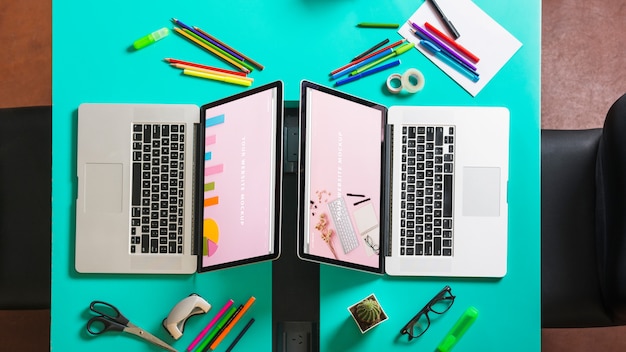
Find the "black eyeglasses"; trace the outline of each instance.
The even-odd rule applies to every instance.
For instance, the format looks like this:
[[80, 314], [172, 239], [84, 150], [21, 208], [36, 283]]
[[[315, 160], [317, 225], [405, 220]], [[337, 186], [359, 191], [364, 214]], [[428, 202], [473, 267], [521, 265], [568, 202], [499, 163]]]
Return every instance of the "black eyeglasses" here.
[[430, 318], [428, 314], [430, 312], [438, 314], [442, 314], [448, 311], [454, 302], [455, 296], [451, 294], [451, 289], [447, 284], [443, 289], [426, 304], [400, 331], [401, 334], [407, 334], [409, 341], [422, 335], [423, 335], [430, 325]]

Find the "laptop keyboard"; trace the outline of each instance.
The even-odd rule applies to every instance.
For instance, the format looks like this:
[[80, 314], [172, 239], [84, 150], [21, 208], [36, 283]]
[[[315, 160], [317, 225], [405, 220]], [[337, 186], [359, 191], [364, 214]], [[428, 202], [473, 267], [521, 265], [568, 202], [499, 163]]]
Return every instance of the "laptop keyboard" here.
[[184, 183], [184, 164], [185, 126], [181, 124], [133, 124], [132, 153], [132, 189], [130, 239], [130, 253], [182, 253]]
[[344, 199], [340, 197], [331, 202], [328, 203], [328, 207], [336, 230], [342, 246], [344, 253], [347, 254], [359, 245], [358, 238], [353, 228]]
[[453, 256], [453, 214], [452, 198], [454, 173], [454, 126], [402, 126], [402, 133], [401, 208], [400, 251], [401, 255], [436, 256]]

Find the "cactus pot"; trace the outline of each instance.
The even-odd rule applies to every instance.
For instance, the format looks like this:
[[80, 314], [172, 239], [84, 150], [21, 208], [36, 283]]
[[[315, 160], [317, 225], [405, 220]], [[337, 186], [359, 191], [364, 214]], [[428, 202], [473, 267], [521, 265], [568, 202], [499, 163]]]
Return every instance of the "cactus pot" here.
[[347, 308], [362, 334], [370, 330], [384, 321], [388, 318], [382, 307], [374, 294], [372, 294]]

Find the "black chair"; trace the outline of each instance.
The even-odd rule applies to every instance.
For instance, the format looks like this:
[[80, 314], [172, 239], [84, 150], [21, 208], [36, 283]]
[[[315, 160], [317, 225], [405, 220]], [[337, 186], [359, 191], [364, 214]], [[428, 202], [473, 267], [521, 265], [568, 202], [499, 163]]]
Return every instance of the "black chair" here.
[[626, 94], [615, 102], [609, 111], [602, 129], [578, 130], [541, 130], [541, 172], [542, 290], [542, 328], [594, 327], [626, 325]]
[[0, 309], [5, 310], [32, 309], [50, 309], [51, 246], [51, 106], [8, 108], [0, 109]]
[[51, 106], [12, 108], [0, 109], [0, 338], [3, 350], [22, 351], [42, 351], [50, 349], [50, 313], [51, 297], [50, 293], [51, 261]]

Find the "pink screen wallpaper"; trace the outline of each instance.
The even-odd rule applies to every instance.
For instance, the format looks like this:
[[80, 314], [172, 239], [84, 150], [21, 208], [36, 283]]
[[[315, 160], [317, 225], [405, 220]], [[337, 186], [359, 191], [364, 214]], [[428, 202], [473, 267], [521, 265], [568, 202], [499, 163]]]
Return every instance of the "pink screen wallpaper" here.
[[273, 241], [272, 227], [274, 221], [272, 204], [274, 199], [275, 143], [274, 128], [276, 121], [273, 99], [274, 90], [267, 90], [206, 110], [204, 177], [203, 247], [202, 262], [203, 267], [266, 255], [272, 251]]
[[383, 120], [381, 111], [316, 90], [310, 90], [307, 103], [309, 107], [307, 133], [308, 157], [308, 193], [309, 215], [308, 222], [309, 254], [335, 259], [361, 265], [378, 268], [379, 264], [378, 250], [380, 238], [379, 222], [381, 189], [381, 146], [383, 134], [382, 126]]

